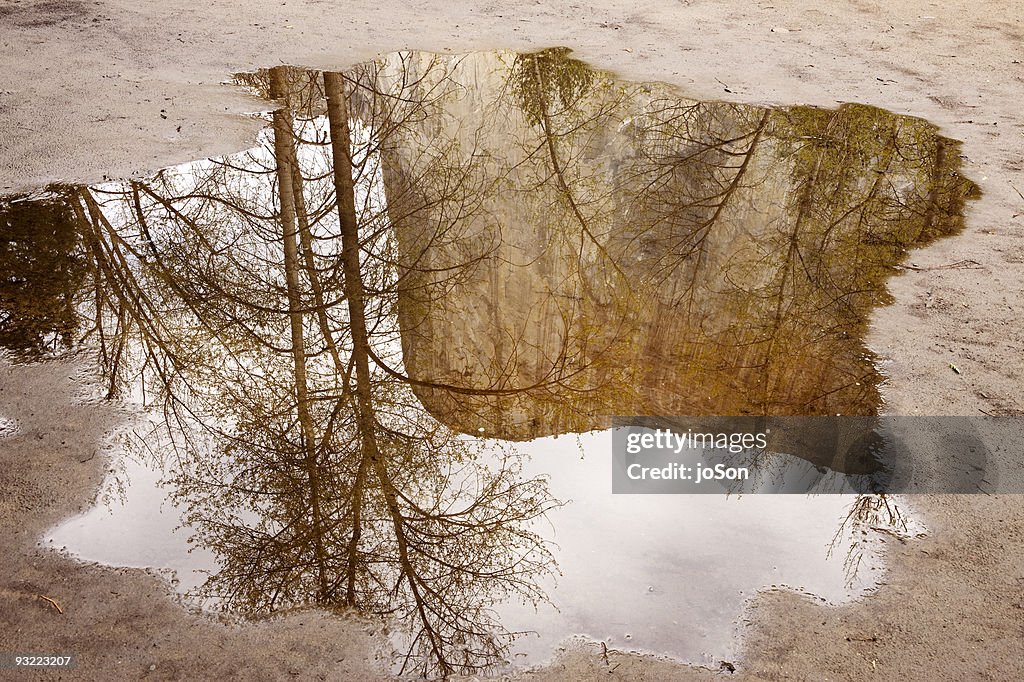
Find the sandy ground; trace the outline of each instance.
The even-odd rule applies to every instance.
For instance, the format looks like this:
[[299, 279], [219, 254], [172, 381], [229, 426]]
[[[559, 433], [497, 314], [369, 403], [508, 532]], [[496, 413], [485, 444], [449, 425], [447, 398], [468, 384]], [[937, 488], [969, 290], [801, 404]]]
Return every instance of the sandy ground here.
[[[654, 0], [634, 6], [607, 0], [502, 3], [290, 0], [208, 1], [204, 2], [0, 0], [0, 192], [30, 189], [54, 180], [90, 181], [145, 173], [164, 165], [243, 148], [253, 139], [255, 123], [239, 114], [266, 106], [220, 84], [231, 72], [284, 63], [335, 69], [401, 47], [450, 51], [568, 45], [589, 62], [631, 78], [669, 81], [693, 96], [757, 103], [867, 103], [930, 119], [964, 143], [965, 173], [980, 184], [986, 196], [970, 206], [967, 232], [910, 256], [915, 269], [891, 281], [897, 303], [877, 313], [870, 341], [891, 380], [886, 392], [890, 412], [902, 414], [1021, 414], [1024, 406], [1024, 125], [1018, 106], [1024, 85], [1024, 7], [1015, 1], [885, 2], [697, 2]], [[105, 468], [99, 439], [121, 417], [111, 405], [74, 405], [73, 365], [0, 367], [0, 415], [19, 419], [20, 431], [0, 443], [0, 651], [76, 652], [82, 665], [66, 677], [86, 679], [184, 678], [363, 679], [374, 674], [369, 625], [325, 614], [301, 613], [238, 629], [187, 612], [172, 600], [160, 579], [140, 571], [84, 566], [35, 547], [46, 527], [90, 503]], [[875, 596], [851, 606], [829, 609], [788, 593], [763, 594], [747, 613], [747, 652], [734, 677], [748, 679], [1024, 679], [1024, 500], [1011, 495], [913, 499], [932, 532], [929, 538], [891, 547], [891, 572]], [[549, 668], [529, 675], [537, 679], [702, 679], [724, 674], [584, 648], [568, 652]], [[964, 259], [978, 263], [969, 269], [941, 267]], [[36, 594], [55, 599], [62, 612]]]

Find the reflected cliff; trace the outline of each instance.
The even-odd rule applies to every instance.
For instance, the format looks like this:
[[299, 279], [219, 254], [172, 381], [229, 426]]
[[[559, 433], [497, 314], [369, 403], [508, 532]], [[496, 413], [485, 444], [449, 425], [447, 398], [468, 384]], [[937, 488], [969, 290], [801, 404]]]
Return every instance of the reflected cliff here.
[[[473, 271], [454, 285], [421, 270], [409, 276], [416, 285], [400, 304], [406, 367], [417, 380], [493, 385], [538, 386], [514, 395], [468, 399], [422, 388], [417, 391], [429, 409], [465, 430], [480, 423], [512, 439], [606, 425], [605, 415], [796, 414], [875, 414], [879, 403], [878, 375], [863, 340], [869, 310], [887, 300], [885, 281], [909, 249], [961, 229], [964, 199], [977, 190], [959, 175], [957, 147], [926, 122], [852, 104], [832, 111], [803, 107], [771, 109], [682, 99], [667, 85], [624, 83], [555, 51], [526, 55], [478, 55], [442, 61], [419, 55], [381, 66], [374, 82], [401, 85], [401, 100], [419, 102], [430, 92], [429, 112], [394, 136], [384, 156], [384, 178], [388, 191], [415, 192], [415, 202], [392, 201], [392, 222], [407, 257], [443, 266], [448, 249], [435, 249], [423, 237], [452, 222], [456, 233], [496, 247]], [[463, 184], [489, 188], [469, 200], [451, 200], [447, 183], [424, 181], [428, 165], [453, 154], [464, 162]]]
[[80, 344], [97, 355], [107, 397], [134, 395], [162, 412], [159, 437], [176, 453], [174, 488], [196, 542], [214, 551], [221, 566], [200, 591], [226, 608], [261, 614], [304, 603], [391, 616], [403, 627], [403, 669], [435, 676], [486, 670], [506, 659], [514, 634], [503, 629], [493, 609], [504, 601], [540, 602], [556, 563], [535, 524], [557, 504], [542, 475], [526, 476], [513, 446], [499, 452], [471, 434], [514, 441], [607, 427], [610, 415], [876, 414], [880, 379], [862, 342], [871, 309], [886, 301], [885, 284], [908, 250], [961, 229], [964, 202], [978, 190], [958, 174], [957, 146], [926, 122], [863, 106], [766, 108], [686, 100], [667, 85], [627, 83], [570, 58], [564, 49], [536, 53], [398, 54], [336, 74], [281, 67], [236, 79], [279, 103], [257, 148], [166, 170], [149, 179], [51, 190], [1, 203], [0, 344], [27, 358]]

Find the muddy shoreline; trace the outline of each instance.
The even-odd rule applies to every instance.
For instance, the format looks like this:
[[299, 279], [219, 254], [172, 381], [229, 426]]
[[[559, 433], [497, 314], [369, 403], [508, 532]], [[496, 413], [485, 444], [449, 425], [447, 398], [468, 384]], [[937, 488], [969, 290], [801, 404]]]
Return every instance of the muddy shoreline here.
[[[570, 44], [583, 59], [632, 79], [669, 81], [695, 97], [757, 103], [867, 103], [932, 120], [949, 136], [964, 141], [964, 174], [980, 184], [985, 196], [969, 206], [966, 232], [910, 255], [911, 270], [889, 282], [897, 303], [876, 312], [869, 343], [882, 359], [888, 412], [899, 414], [1019, 414], [1024, 407], [1024, 355], [1019, 330], [1024, 327], [1024, 196], [1024, 129], [1016, 107], [1024, 76], [1019, 54], [1024, 32], [1020, 17], [994, 15], [976, 3], [867, 3], [828, 10], [809, 2], [754, 9], [742, 3], [651, 3], [640, 13], [626, 13], [607, 1], [583, 11], [570, 3], [505, 6], [447, 3], [443, 9], [366, 3], [334, 8], [311, 2], [279, 4], [260, 1], [237, 7], [197, 4], [185, 12], [151, 3], [25, 2], [4, 6], [1, 37], [11, 61], [0, 85], [0, 192], [30, 190], [52, 181], [88, 181], [139, 175], [165, 165], [247, 147], [258, 125], [241, 114], [267, 106], [220, 82], [234, 72], [281, 63], [335, 68], [402, 47], [457, 51], [490, 47], [526, 48]], [[382, 674], [372, 654], [372, 624], [318, 612], [295, 613], [241, 629], [187, 612], [173, 600], [163, 579], [139, 570], [83, 565], [37, 547], [37, 540], [50, 525], [89, 506], [107, 467], [101, 439], [122, 417], [115, 406], [79, 401], [79, 366], [65, 363], [0, 367], [0, 415], [18, 420], [19, 432], [0, 440], [0, 553], [0, 652], [75, 653], [80, 662], [71, 679], [272, 678], [364, 679]], [[735, 675], [749, 679], [1017, 679], [1024, 676], [1024, 504], [1015, 496], [949, 496], [912, 499], [931, 531], [925, 540], [889, 543], [890, 574], [875, 595], [848, 607], [824, 607], [787, 592], [768, 592], [755, 599], [743, 625], [747, 652]], [[586, 648], [566, 652], [549, 667], [523, 676], [541, 679], [700, 679], [721, 673]]]

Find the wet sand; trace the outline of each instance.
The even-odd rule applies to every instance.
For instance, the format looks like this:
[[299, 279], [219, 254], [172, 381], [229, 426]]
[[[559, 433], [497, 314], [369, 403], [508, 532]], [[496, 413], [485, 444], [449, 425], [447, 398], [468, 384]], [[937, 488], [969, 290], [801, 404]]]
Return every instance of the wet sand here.
[[[966, 232], [908, 256], [908, 272], [889, 282], [897, 303], [877, 312], [869, 340], [888, 376], [887, 411], [897, 414], [1020, 414], [1024, 407], [1024, 239], [1024, 128], [1017, 103], [1024, 84], [1024, 19], [978, 3], [858, 2], [834, 9], [806, 1], [786, 4], [652, 2], [634, 12], [605, 1], [585, 6], [566, 2], [515, 5], [348, 3], [343, 8], [320, 2], [197, 3], [178, 8], [148, 1], [92, 3], [53, 0], [0, 5], [5, 71], [0, 80], [0, 191], [28, 190], [54, 180], [89, 181], [143, 174], [161, 166], [248, 147], [257, 125], [239, 114], [268, 106], [219, 83], [233, 72], [284, 63], [334, 69], [402, 47], [448, 51], [571, 45], [579, 57], [632, 79], [668, 81], [694, 97], [772, 104], [862, 102], [930, 119], [948, 136], [963, 140], [964, 174], [980, 184], [984, 198], [969, 205]], [[139, 570], [84, 566], [35, 546], [47, 527], [90, 504], [106, 468], [102, 436], [124, 418], [114, 407], [75, 399], [83, 387], [74, 365], [52, 364], [0, 368], [0, 416], [18, 419], [20, 432], [0, 440], [0, 652], [76, 653], [81, 665], [67, 677], [89, 679], [229, 677], [365, 679], [381, 669], [372, 658], [371, 626], [350, 618], [306, 611], [239, 628], [188, 612], [173, 600], [163, 579]], [[1024, 510], [1020, 496], [920, 497], [909, 501], [931, 530], [927, 540], [891, 543], [889, 576], [875, 595], [850, 607], [830, 608], [786, 592], [763, 593], [750, 607], [743, 628], [746, 645], [735, 676], [751, 679], [1018, 679], [1024, 677]], [[553, 679], [704, 679], [711, 672], [583, 646], [527, 677]]]

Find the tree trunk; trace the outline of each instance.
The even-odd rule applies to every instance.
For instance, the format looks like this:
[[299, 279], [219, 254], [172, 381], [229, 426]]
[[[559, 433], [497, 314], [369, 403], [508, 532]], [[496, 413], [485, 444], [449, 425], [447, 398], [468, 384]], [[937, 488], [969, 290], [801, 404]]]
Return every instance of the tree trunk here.
[[283, 106], [273, 113], [274, 142], [283, 243], [285, 269], [297, 409], [304, 450], [304, 464], [310, 489], [310, 501], [314, 550], [319, 572], [320, 601], [326, 601], [330, 591], [327, 572], [315, 432], [309, 405], [301, 292], [299, 278], [295, 197], [293, 169], [296, 165], [292, 119], [289, 107], [287, 85], [283, 67], [275, 67], [271, 72], [271, 97], [283, 100]]

